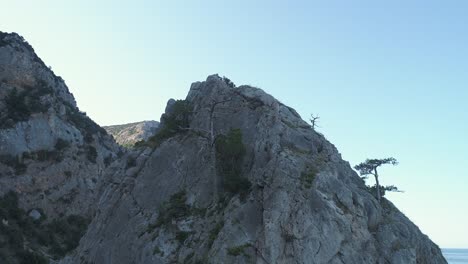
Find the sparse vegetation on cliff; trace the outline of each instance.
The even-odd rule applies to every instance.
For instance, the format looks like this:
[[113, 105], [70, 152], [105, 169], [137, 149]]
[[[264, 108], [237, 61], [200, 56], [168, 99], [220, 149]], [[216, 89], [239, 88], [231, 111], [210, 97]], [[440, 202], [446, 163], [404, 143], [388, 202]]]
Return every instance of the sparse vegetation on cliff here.
[[222, 186], [225, 191], [234, 194], [239, 194], [244, 197], [248, 192], [251, 186], [250, 182], [246, 177], [242, 176], [242, 165], [244, 157], [246, 153], [246, 149], [242, 141], [242, 133], [240, 129], [231, 129], [227, 135], [219, 135], [216, 140], [216, 150], [218, 162], [218, 170], [222, 177]]
[[0, 230], [0, 259], [8, 263], [49, 263], [44, 253], [56, 258], [62, 257], [67, 253], [76, 248], [80, 239], [83, 235], [89, 223], [87, 219], [77, 215], [72, 215], [65, 217], [55, 219], [49, 223], [44, 222], [46, 218], [43, 214], [39, 219], [35, 220], [29, 216], [24, 210], [19, 207], [17, 194], [11, 191], [0, 198]]
[[86, 149], [86, 156], [89, 161], [93, 163], [96, 163], [96, 161], [98, 154], [96, 148], [92, 146], [88, 146]]
[[160, 227], [164, 225], [170, 224], [172, 220], [180, 219], [191, 215], [191, 207], [185, 203], [187, 198], [185, 190], [183, 190], [174, 194], [173, 194], [167, 202], [163, 203], [159, 212], [159, 215], [155, 223], [148, 226], [148, 232], [152, 232], [156, 228]]
[[253, 246], [249, 243], [247, 243], [239, 246], [231, 247], [227, 249], [229, 255], [236, 256], [242, 255], [248, 257], [248, 256], [245, 252], [246, 249]]
[[304, 187], [308, 189], [312, 187], [312, 184], [318, 172], [318, 171], [317, 167], [313, 166], [310, 166], [306, 171], [302, 172], [301, 177], [301, 182]]
[[12, 128], [16, 123], [28, 120], [32, 113], [43, 113], [47, 111], [49, 107], [48, 104], [41, 101], [41, 97], [48, 94], [50, 94], [54, 91], [43, 81], [37, 82], [37, 87], [26, 87], [20, 90], [16, 88], [16, 87], [10, 90], [4, 100], [6, 109], [6, 113], [0, 118], [0, 129]]
[[101, 133], [102, 135], [106, 135], [107, 131], [94, 122], [92, 119], [87, 116], [85, 112], [80, 111], [75, 107], [63, 101], [66, 107], [67, 115], [68, 120], [79, 129], [82, 133], [87, 143], [91, 143], [93, 140], [93, 135], [97, 133]]
[[189, 125], [189, 117], [191, 113], [192, 109], [191, 105], [187, 101], [183, 100], [177, 100], [172, 107], [171, 112], [163, 115], [161, 119], [161, 126], [157, 133], [146, 141], [140, 141], [135, 144], [135, 147], [140, 147], [147, 146], [155, 148], [159, 146], [163, 142], [179, 133], [186, 132]]
[[14, 169], [15, 173], [15, 175], [20, 175], [26, 172], [27, 168], [27, 166], [21, 161], [19, 157], [11, 155], [0, 155], [0, 163], [4, 164], [5, 165]]
[[237, 87], [235, 85], [228, 77], [224, 76], [223, 76], [222, 80], [223, 78], [223, 80], [229, 87], [233, 88]]
[[[260, 261], [264, 263], [313, 261], [320, 263], [339, 261], [374, 263], [380, 260], [392, 260], [395, 255], [407, 262], [443, 263], [440, 251], [405, 217], [384, 198], [380, 205], [363, 189], [364, 185], [329, 141], [306, 125], [297, 113], [260, 89], [247, 86], [236, 87], [229, 79], [213, 76], [192, 85], [188, 101], [170, 101], [159, 133], [143, 145], [162, 148], [125, 151], [100, 134], [101, 128], [75, 106], [73, 98], [59, 78], [52, 76], [30, 58], [28, 52], [15, 41], [15, 47], [22, 52], [16, 56], [10, 46], [0, 50], [1, 58], [12, 56], [34, 66], [30, 78], [47, 77], [57, 94], [42, 97], [40, 102], [51, 104], [46, 114], [38, 115], [38, 119], [18, 127], [17, 131], [1, 131], [2, 141], [10, 144], [1, 148], [2, 154], [19, 155], [6, 158], [11, 167], [1, 165], [2, 186], [15, 188], [20, 196], [20, 207], [29, 208], [40, 206], [50, 215], [45, 220], [43, 212], [20, 210], [17, 199], [8, 196], [5, 203], [0, 202], [0, 263], [45, 263], [48, 257], [57, 261], [76, 247], [87, 226], [88, 219], [68, 213], [93, 216], [92, 226], [76, 250], [63, 262], [78, 263], [128, 262], [197, 263], [215, 263]], [[12, 87], [16, 72], [1, 72], [1, 95], [5, 96]], [[10, 177], [14, 170], [20, 172], [27, 167], [28, 174], [21, 177]], [[70, 150], [66, 141], [52, 141], [58, 134], [71, 142]], [[92, 165], [98, 160], [111, 167]], [[394, 237], [398, 243], [388, 243], [388, 237]], [[291, 254], [289, 248], [303, 245]], [[2, 96], [1, 118], [5, 115]], [[29, 69], [18, 64], [20, 72]], [[55, 164], [62, 157], [66, 162]], [[360, 245], [365, 245], [367, 250], [360, 250]], [[21, 154], [26, 149], [31, 152]]]

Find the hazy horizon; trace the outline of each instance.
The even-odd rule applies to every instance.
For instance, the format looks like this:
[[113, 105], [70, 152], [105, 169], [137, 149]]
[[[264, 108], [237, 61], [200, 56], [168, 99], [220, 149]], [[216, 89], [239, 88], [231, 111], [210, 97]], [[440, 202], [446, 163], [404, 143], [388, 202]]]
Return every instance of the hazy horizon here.
[[325, 3], [304, 1], [284, 3], [267, 1], [226, 3], [222, 5], [214, 1], [172, 1], [168, 3], [160, 1], [84, 1], [69, 3], [54, 0], [37, 2], [31, 1], [2, 2], [5, 10], [0, 25], [0, 31], [17, 32], [27, 40], [46, 64], [64, 79], [77, 101], [79, 107], [100, 125], [113, 125], [159, 119], [169, 98], [184, 99], [192, 82], [205, 80], [207, 76], [216, 73], [227, 76], [237, 85], [249, 84], [260, 88], [299, 112], [305, 120], [312, 113], [320, 115], [319, 131], [338, 148], [344, 159], [354, 165], [368, 158], [396, 157], [401, 164], [382, 168], [382, 184], [394, 184], [406, 192], [387, 195], [390, 200], [441, 248], [468, 248], [468, 211], [464, 201], [468, 200], [466, 171], [462, 168], [468, 157], [468, 108], [468, 80], [465, 72], [468, 67], [468, 42], [466, 8], [468, 3], [456, 1], [457, 6], [429, 1], [378, 3], [360, 0], [359, 4], [329, 2]]

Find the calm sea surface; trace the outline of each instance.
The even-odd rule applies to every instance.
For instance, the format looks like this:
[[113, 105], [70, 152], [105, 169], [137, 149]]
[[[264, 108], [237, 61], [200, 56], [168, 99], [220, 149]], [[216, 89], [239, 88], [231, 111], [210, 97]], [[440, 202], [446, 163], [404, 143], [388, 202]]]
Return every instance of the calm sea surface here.
[[450, 264], [468, 264], [468, 249], [442, 249], [443, 254], [448, 262]]

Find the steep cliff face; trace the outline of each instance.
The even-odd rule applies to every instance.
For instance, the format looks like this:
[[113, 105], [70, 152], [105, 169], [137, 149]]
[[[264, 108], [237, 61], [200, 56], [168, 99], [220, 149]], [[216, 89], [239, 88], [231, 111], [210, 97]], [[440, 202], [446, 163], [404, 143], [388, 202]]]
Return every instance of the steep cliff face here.
[[154, 135], [160, 123], [156, 121], [141, 121], [143, 122], [138, 122], [120, 125], [105, 126], [103, 127], [108, 133], [112, 135], [117, 143], [123, 146], [130, 147], [134, 146], [136, 142], [148, 140], [148, 138]]
[[[19, 35], [0, 33], [0, 259], [12, 263], [42, 263], [38, 259], [59, 259], [76, 247], [83, 232], [87, 230], [77, 249], [62, 259], [61, 263], [323, 263], [445, 263], [439, 248], [386, 199], [379, 204], [334, 146], [302, 120], [298, 114], [258, 88], [243, 86], [236, 88], [229, 80], [213, 75], [205, 81], [192, 84], [186, 100], [170, 100], [157, 133], [132, 151], [122, 150], [106, 132], [78, 109], [72, 95], [61, 78], [54, 75]], [[93, 220], [87, 227], [87, 219]]]
[[55, 75], [34, 52], [31, 46], [15, 33], [9, 34], [0, 32], [0, 196], [13, 189], [18, 194], [20, 207], [27, 210], [39, 208], [49, 217], [54, 218], [59, 215], [77, 214], [82, 216], [91, 217], [95, 209], [94, 205], [99, 193], [99, 188], [104, 170], [117, 156], [119, 147], [106, 132], [77, 108], [74, 98], [61, 78]]
[[113, 183], [105, 188], [99, 201], [97, 213], [75, 253], [64, 259], [61, 263], [318, 263], [446, 263], [439, 248], [386, 199], [380, 204], [367, 190], [363, 182], [330, 142], [304, 122], [297, 113], [261, 90], [250, 86], [233, 87], [231, 83], [215, 75], [202, 82], [193, 83], [185, 101], [170, 101], [157, 135], [148, 140], [148, 147], [142, 147], [131, 153], [131, 166], [115, 163], [109, 173]]
[[76, 247], [96, 209], [96, 202], [101, 193], [101, 189], [108, 184], [105, 171], [117, 158], [126, 155], [108, 134], [77, 108], [75, 100], [62, 79], [53, 73], [34, 52], [31, 46], [15, 33], [9, 34], [0, 32], [0, 229], [0, 263], [48, 263], [48, 260], [58, 260]]

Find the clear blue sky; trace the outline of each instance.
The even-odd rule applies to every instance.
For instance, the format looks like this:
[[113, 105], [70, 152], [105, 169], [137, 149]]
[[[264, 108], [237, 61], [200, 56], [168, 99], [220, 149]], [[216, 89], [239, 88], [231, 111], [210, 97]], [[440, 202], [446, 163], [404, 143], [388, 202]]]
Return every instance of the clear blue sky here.
[[191, 83], [214, 73], [228, 76], [237, 84], [251, 84], [262, 88], [283, 102], [295, 108], [306, 118], [312, 112], [321, 115], [320, 130], [336, 145], [346, 159], [355, 164], [369, 157], [395, 156], [401, 164], [381, 171], [383, 183], [397, 185], [407, 192], [388, 196], [392, 201], [441, 247], [468, 247], [468, 171], [468, 67], [468, 1], [275, 1], [164, 1], [12, 1], [0, 0], [2, 11], [0, 30], [20, 33], [31, 43], [41, 58], [65, 79], [81, 108], [100, 124], [105, 125], [159, 118], [169, 98], [184, 98]]

